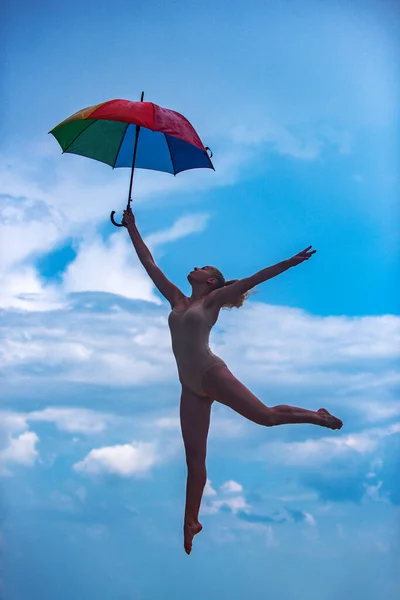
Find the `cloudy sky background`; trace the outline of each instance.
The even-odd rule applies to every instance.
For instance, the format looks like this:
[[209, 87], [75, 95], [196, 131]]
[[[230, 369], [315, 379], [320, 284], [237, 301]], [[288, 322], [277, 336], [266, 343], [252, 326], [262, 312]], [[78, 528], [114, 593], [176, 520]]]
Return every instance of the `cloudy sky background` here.
[[[398, 6], [390, 1], [225, 2], [76, 2], [60, 5], [44, 0], [37, 7], [25, 1], [6, 3], [0, 36], [4, 58], [1, 74], [0, 222], [1, 413], [0, 418], [0, 595], [8, 600], [158, 599], [242, 597], [335, 600], [393, 600], [398, 584], [400, 490], [398, 480], [400, 428], [399, 378], [400, 319], [396, 279], [399, 273], [399, 143]], [[127, 194], [130, 173], [61, 152], [48, 130], [78, 109], [112, 98], [139, 99], [142, 89], [147, 99], [185, 114], [214, 153], [215, 170], [188, 171], [175, 177], [143, 170], [135, 174], [134, 203], [138, 226], [163, 271], [188, 294], [186, 275], [195, 265], [216, 264], [229, 278], [245, 276], [288, 257], [312, 243], [318, 251], [313, 260], [261, 286], [241, 310], [224, 311], [212, 334], [212, 348], [267, 405], [290, 403], [314, 409], [325, 406], [345, 422], [339, 433], [304, 425], [262, 429], [221, 406], [214, 406], [209, 440], [208, 481], [201, 516], [204, 528], [189, 559], [183, 551], [181, 535], [186, 471], [178, 417], [179, 389], [167, 326], [168, 305], [144, 273], [125, 230], [116, 230], [108, 220], [111, 209], [121, 218]]]

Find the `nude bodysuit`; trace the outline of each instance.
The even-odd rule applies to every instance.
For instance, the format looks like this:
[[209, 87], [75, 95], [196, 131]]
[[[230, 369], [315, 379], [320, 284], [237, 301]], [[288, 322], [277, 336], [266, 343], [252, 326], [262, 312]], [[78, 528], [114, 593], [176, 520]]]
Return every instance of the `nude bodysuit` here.
[[180, 381], [198, 395], [206, 396], [202, 388], [202, 379], [205, 372], [212, 366], [216, 364], [227, 365], [224, 361], [212, 353], [209, 347], [209, 335], [214, 324], [211, 320], [211, 316], [201, 303], [182, 310], [172, 309], [168, 319], [171, 336], [173, 352], [176, 360]]

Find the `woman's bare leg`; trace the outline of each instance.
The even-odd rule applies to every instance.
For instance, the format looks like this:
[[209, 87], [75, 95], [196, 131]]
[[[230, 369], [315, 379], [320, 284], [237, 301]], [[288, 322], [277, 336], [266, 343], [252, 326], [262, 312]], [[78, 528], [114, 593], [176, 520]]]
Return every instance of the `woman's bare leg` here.
[[185, 515], [184, 522], [184, 543], [185, 551], [190, 554], [192, 546], [192, 538], [201, 531], [202, 527], [198, 520], [200, 505], [207, 477], [206, 468], [206, 449], [210, 420], [212, 400], [198, 395], [191, 391], [186, 386], [182, 386], [182, 391], [180, 409], [181, 428], [185, 447], [188, 472], [187, 479]]
[[226, 366], [218, 365], [212, 367], [204, 374], [202, 384], [204, 390], [207, 395], [217, 401], [228, 406], [246, 418], [256, 423], [266, 426], [273, 426], [285, 424], [304, 423], [314, 424], [332, 429], [340, 429], [343, 424], [341, 420], [333, 416], [325, 408], [314, 411], [291, 406], [283, 405], [268, 407], [264, 404], [245, 386], [236, 378]]

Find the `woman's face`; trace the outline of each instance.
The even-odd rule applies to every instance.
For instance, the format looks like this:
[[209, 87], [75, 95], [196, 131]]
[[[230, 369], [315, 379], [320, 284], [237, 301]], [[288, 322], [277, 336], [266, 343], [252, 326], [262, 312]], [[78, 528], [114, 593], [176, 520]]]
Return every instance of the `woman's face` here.
[[[205, 283], [209, 280], [215, 280], [214, 268], [210, 266], [205, 266], [201, 267], [196, 267], [188, 274], [187, 278], [190, 283]], [[212, 281], [209, 282], [212, 283]]]

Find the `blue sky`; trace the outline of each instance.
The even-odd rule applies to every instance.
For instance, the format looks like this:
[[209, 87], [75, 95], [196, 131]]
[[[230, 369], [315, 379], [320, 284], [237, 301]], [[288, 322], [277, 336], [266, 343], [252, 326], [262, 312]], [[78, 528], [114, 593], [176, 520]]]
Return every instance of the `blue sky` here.
[[[395, 596], [400, 494], [397, 478], [400, 432], [398, 355], [400, 328], [398, 295], [399, 187], [398, 41], [399, 11], [395, 2], [252, 2], [152, 2], [72, 2], [64, 4], [7, 3], [1, 34], [6, 60], [1, 74], [0, 219], [1, 416], [0, 421], [0, 592], [6, 600], [112, 598], [141, 600], [191, 598], [281, 598], [393, 600]], [[146, 171], [136, 172], [133, 203], [138, 225], [162, 270], [188, 294], [187, 272], [197, 265], [216, 264], [228, 278], [242, 277], [284, 259], [312, 244], [318, 251], [311, 261], [261, 286], [241, 310], [224, 311], [212, 335], [212, 348], [227, 362], [234, 373], [269, 405], [287, 403], [315, 409], [324, 405], [345, 422], [339, 433], [304, 425], [262, 429], [221, 406], [214, 406], [208, 452], [208, 482], [201, 515], [203, 527], [189, 559], [181, 548], [185, 466], [178, 419], [179, 390], [167, 326], [168, 305], [151, 284], [136, 257], [127, 234], [111, 226], [109, 212], [125, 208], [130, 173], [61, 152], [48, 130], [78, 109], [112, 98], [139, 99], [143, 89], [147, 100], [184, 113], [213, 152], [216, 171], [191, 171], [174, 176]]]

